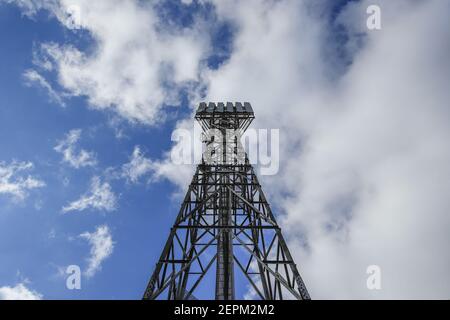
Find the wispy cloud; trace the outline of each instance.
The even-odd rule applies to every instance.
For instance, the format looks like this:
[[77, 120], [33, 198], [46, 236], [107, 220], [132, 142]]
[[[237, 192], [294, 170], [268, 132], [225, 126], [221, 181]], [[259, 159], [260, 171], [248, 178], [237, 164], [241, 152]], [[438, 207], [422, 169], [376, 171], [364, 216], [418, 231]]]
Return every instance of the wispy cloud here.
[[122, 166], [122, 176], [128, 181], [134, 183], [138, 182], [140, 178], [146, 175], [152, 174], [154, 172], [155, 166], [153, 162], [148, 158], [145, 157], [141, 150], [139, 146], [136, 145], [130, 158], [130, 161]]
[[120, 170], [118, 176], [125, 179], [129, 182], [136, 183], [144, 177], [147, 177], [147, 181], [152, 182], [158, 181], [162, 179], [167, 179], [179, 187], [179, 191], [186, 186], [193, 173], [191, 165], [183, 165], [177, 164], [171, 160], [170, 153], [166, 153], [163, 159], [153, 160], [145, 156], [145, 155], [139, 146], [135, 146], [133, 151], [130, 157], [130, 161], [124, 164]]
[[20, 162], [14, 161], [7, 165], [5, 162], [0, 162], [0, 194], [4, 194], [12, 196], [15, 200], [23, 200], [28, 196], [28, 191], [34, 189], [43, 187], [46, 185], [44, 181], [38, 179], [30, 175], [26, 176], [21, 172], [31, 170], [33, 167], [33, 163], [29, 162]]
[[72, 202], [66, 206], [62, 207], [62, 212], [65, 213], [72, 211], [82, 211], [90, 208], [98, 210], [113, 211], [117, 208], [117, 200], [115, 195], [109, 183], [107, 182], [102, 182], [99, 177], [96, 176], [92, 178], [90, 187], [88, 192], [80, 197], [78, 200]]
[[114, 243], [109, 228], [106, 224], [101, 226], [97, 227], [96, 231], [91, 233], [85, 232], [78, 236], [87, 240], [91, 246], [90, 253], [88, 260], [88, 268], [86, 269], [85, 274], [87, 277], [91, 277], [95, 275], [101, 268], [103, 261], [109, 257], [113, 252], [115, 241]]
[[10, 286], [6, 286], [0, 287], [0, 300], [41, 300], [43, 297], [43, 295], [37, 292], [26, 287], [25, 283], [20, 283], [12, 287]]
[[[161, 111], [166, 104], [175, 105], [179, 104], [182, 90], [188, 88], [191, 92], [199, 81], [203, 62], [210, 49], [208, 37], [204, 37], [200, 22], [181, 28], [171, 23], [162, 23], [152, 2], [99, 0], [94, 2], [85, 0], [75, 2], [80, 14], [80, 27], [91, 34], [95, 43], [89, 50], [84, 51], [71, 44], [43, 43], [35, 49], [36, 61], [44, 61], [53, 67], [46, 69], [57, 78], [60, 86], [69, 95], [87, 97], [89, 104], [94, 108], [112, 110], [127, 120], [149, 124], [155, 124], [165, 117]], [[67, 1], [52, 1], [51, 5], [44, 1], [34, 1], [8, 0], [19, 5], [28, 16], [32, 16], [41, 9], [46, 10], [64, 26], [69, 28], [67, 16]], [[39, 77], [38, 81], [45, 86]]]
[[33, 17], [39, 10], [43, 9], [52, 10], [52, 8], [55, 8], [55, 4], [60, 0], [1, 0], [7, 3], [13, 3], [17, 5], [21, 10], [23, 14], [29, 17]]
[[82, 149], [78, 150], [77, 143], [80, 139], [82, 131], [81, 129], [75, 129], [67, 133], [64, 139], [58, 142], [54, 149], [56, 151], [63, 155], [63, 161], [69, 163], [72, 167], [77, 168], [89, 166], [95, 166], [97, 163], [97, 161], [95, 153]]
[[58, 92], [54, 90], [50, 83], [39, 73], [36, 70], [30, 69], [23, 74], [23, 76], [26, 82], [25, 82], [27, 86], [37, 85], [45, 89], [51, 100], [52, 101], [64, 107], [66, 106], [66, 105], [63, 99], [63, 95]]

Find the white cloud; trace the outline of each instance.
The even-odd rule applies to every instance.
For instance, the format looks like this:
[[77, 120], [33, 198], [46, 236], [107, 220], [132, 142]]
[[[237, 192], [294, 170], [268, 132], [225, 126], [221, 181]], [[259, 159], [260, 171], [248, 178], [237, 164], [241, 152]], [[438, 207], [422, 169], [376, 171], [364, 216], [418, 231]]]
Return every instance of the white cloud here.
[[[256, 115], [255, 126], [281, 129], [281, 171], [278, 176], [262, 177], [264, 189], [271, 195], [269, 199], [284, 208], [285, 215], [279, 218], [303, 276], [313, 298], [450, 298], [450, 254], [448, 250], [450, 221], [450, 203], [447, 191], [450, 187], [450, 133], [448, 105], [450, 94], [446, 87], [450, 80], [450, 32], [448, 16], [449, 3], [441, 1], [414, 2], [400, 1], [375, 1], [382, 6], [382, 31], [369, 32], [365, 29], [366, 7], [374, 1], [350, 3], [339, 19], [345, 26], [350, 41], [344, 50], [353, 63], [339, 70], [329, 56], [338, 54], [335, 48], [330, 48], [327, 22], [315, 15], [323, 3], [315, 1], [288, 1], [218, 2], [220, 16], [234, 21], [239, 26], [231, 59], [219, 69], [205, 74], [209, 84], [208, 101], [252, 101]], [[380, 265], [382, 273], [382, 291], [371, 291], [366, 288], [366, 267], [373, 264]]]
[[193, 169], [194, 169], [192, 165], [177, 164], [172, 161], [169, 154], [167, 154], [160, 160], [154, 161], [154, 166], [153, 181], [159, 181], [162, 179], [166, 179], [177, 186], [176, 196], [180, 192], [185, 194], [188, 184], [192, 181]]
[[[448, 298], [450, 294], [449, 276], [450, 256], [448, 249], [450, 223], [448, 190], [450, 186], [450, 133], [448, 104], [450, 94], [446, 87], [450, 80], [450, 30], [446, 13], [450, 5], [438, 0], [429, 2], [377, 1], [382, 7], [383, 31], [369, 32], [365, 28], [367, 1], [349, 4], [337, 19], [350, 39], [339, 51], [328, 42], [330, 25], [321, 18], [324, 2], [310, 1], [215, 1], [219, 17], [233, 22], [238, 26], [231, 56], [219, 69], [204, 72], [203, 76], [208, 85], [207, 101], [251, 101], [257, 116], [253, 127], [280, 128], [280, 145], [281, 172], [276, 176], [262, 177], [264, 190], [269, 193], [269, 200], [284, 210], [278, 217], [304, 279], [313, 298]], [[366, 267], [376, 264], [380, 266], [382, 274], [382, 290], [369, 291], [366, 286]], [[167, 157], [163, 163], [170, 171], [161, 171], [161, 176], [175, 176], [185, 170], [180, 166], [174, 166]], [[347, 65], [328, 55], [345, 54], [352, 63]]]
[[33, 17], [38, 11], [42, 9], [46, 9], [50, 10], [55, 7], [57, 0], [0, 0], [2, 1], [11, 4], [15, 4], [21, 8], [23, 14], [29, 17]]
[[115, 195], [109, 183], [107, 182], [102, 182], [99, 177], [96, 176], [92, 178], [90, 188], [88, 192], [80, 197], [78, 200], [72, 202], [66, 206], [62, 207], [62, 212], [65, 213], [72, 211], [82, 211], [90, 208], [98, 210], [112, 211], [116, 210], [117, 206], [117, 200]]
[[39, 293], [26, 287], [24, 283], [19, 283], [13, 287], [9, 286], [6, 286], [0, 287], [0, 300], [40, 300], [44, 297]]
[[69, 132], [63, 140], [59, 141], [57, 146], [53, 149], [63, 155], [63, 161], [68, 163], [75, 168], [90, 166], [96, 166], [97, 162], [96, 156], [94, 152], [90, 152], [83, 149], [78, 151], [76, 145], [79, 140], [81, 136], [82, 130], [80, 129], [74, 129]]
[[40, 188], [45, 186], [45, 182], [34, 177], [30, 175], [25, 177], [21, 172], [30, 170], [33, 168], [33, 164], [30, 162], [22, 162], [12, 161], [9, 165], [4, 162], [0, 162], [0, 195], [4, 194], [12, 196], [16, 200], [24, 200], [28, 195], [28, 191], [33, 189]]
[[154, 166], [151, 160], [145, 157], [142, 153], [139, 146], [136, 145], [130, 158], [130, 161], [122, 166], [122, 176], [131, 182], [136, 183], [141, 177], [153, 172], [154, 170]]
[[91, 246], [90, 252], [90, 256], [88, 259], [88, 267], [85, 272], [86, 276], [91, 277], [95, 275], [101, 268], [103, 261], [109, 257], [113, 252], [115, 242], [113, 242], [112, 236], [109, 229], [107, 225], [103, 225], [98, 227], [94, 233], [85, 232], [79, 235], [82, 238], [87, 240]]
[[[192, 92], [199, 77], [200, 67], [209, 50], [209, 40], [201, 30], [199, 21], [191, 27], [177, 27], [173, 24], [158, 20], [154, 7], [155, 4], [137, 1], [103, 0], [94, 1], [81, 0], [76, 3], [80, 13], [80, 27], [89, 33], [93, 40], [93, 45], [84, 52], [70, 44], [44, 43], [37, 47], [35, 53], [36, 68], [42, 67], [41, 61], [45, 61], [45, 71], [53, 72], [66, 95], [84, 96], [93, 108], [114, 111], [126, 119], [152, 125], [164, 118], [164, 114], [161, 110], [164, 104], [178, 105], [180, 89], [189, 88]], [[65, 11], [74, 3], [70, 0], [56, 0], [49, 3], [42, 1], [7, 1], [19, 5], [28, 16], [33, 16], [40, 8], [48, 11], [64, 26], [71, 28]], [[40, 84], [49, 89], [45, 82], [32, 73]]]
[[179, 187], [179, 191], [183, 191], [187, 184], [188, 179], [192, 177], [192, 165], [180, 165], [176, 164], [171, 160], [170, 153], [166, 153], [161, 160], [155, 160], [145, 157], [139, 146], [136, 145], [130, 157], [130, 161], [122, 166], [121, 173], [121, 177], [126, 179], [128, 181], [134, 183], [138, 182], [141, 178], [147, 176], [149, 181], [154, 182], [162, 179], [166, 179], [177, 185]]
[[26, 81], [26, 84], [30, 86], [34, 84], [40, 86], [46, 90], [51, 100], [64, 107], [65, 106], [65, 102], [63, 101], [63, 97], [56, 91], [55, 91], [47, 80], [40, 74], [35, 70], [30, 69], [25, 71], [23, 75]]
[[[219, 19], [231, 21], [236, 25], [232, 56], [216, 70], [201, 70], [199, 62], [207, 50], [196, 29], [159, 34], [155, 30], [156, 18], [151, 7], [139, 8], [134, 2], [100, 1], [93, 2], [81, 1], [83, 28], [90, 32], [98, 45], [91, 55], [69, 45], [43, 44], [42, 50], [56, 71], [60, 85], [72, 94], [86, 96], [94, 108], [112, 109], [127, 119], [153, 124], [159, 119], [162, 103], [173, 100], [174, 92], [161, 85], [161, 70], [168, 64], [172, 66], [171, 79], [179, 87], [197, 79], [200, 70], [202, 81], [208, 85], [207, 101], [251, 101], [256, 113], [255, 127], [280, 128], [280, 147], [281, 170], [278, 176], [262, 177], [263, 186], [277, 206], [282, 207], [285, 214], [279, 218], [306, 283], [313, 298], [448, 298], [450, 294], [449, 278], [450, 254], [448, 250], [450, 219], [449, 187], [450, 135], [448, 101], [450, 30], [448, 17], [449, 3], [444, 1], [376, 0], [382, 9], [382, 31], [369, 32], [365, 29], [366, 7], [375, 1], [351, 2], [331, 26], [320, 11], [331, 2], [314, 0], [304, 1], [228, 1], [214, 1]], [[175, 166], [166, 155], [161, 162], [151, 161], [154, 177], [166, 177], [180, 185], [191, 179], [182, 166]], [[382, 272], [382, 291], [369, 291], [366, 287], [366, 266], [378, 264]], [[328, 30], [339, 22], [349, 40], [343, 47], [336, 46]], [[347, 55], [348, 66], [335, 57]]]

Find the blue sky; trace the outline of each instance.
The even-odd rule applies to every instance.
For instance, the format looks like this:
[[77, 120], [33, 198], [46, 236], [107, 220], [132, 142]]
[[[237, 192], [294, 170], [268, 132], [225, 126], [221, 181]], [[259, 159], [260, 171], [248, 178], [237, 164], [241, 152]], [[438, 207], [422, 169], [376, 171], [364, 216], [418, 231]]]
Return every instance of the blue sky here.
[[[167, 153], [178, 145], [170, 140], [174, 129], [192, 129], [192, 112], [199, 101], [251, 101], [256, 114], [253, 128], [280, 129], [280, 172], [260, 178], [299, 268], [313, 298], [449, 298], [448, 276], [450, 259], [443, 243], [448, 243], [448, 169], [450, 159], [448, 113], [449, 47], [448, 4], [440, 0], [424, 2], [404, 0], [350, 1], [345, 0], [221, 1], [75, 1], [81, 10], [81, 28], [71, 29], [64, 14], [70, 0], [0, 0], [0, 296], [20, 291], [19, 285], [46, 299], [138, 299], [142, 295], [178, 211], [193, 166], [174, 166]], [[80, 234], [94, 235], [100, 226], [107, 226], [111, 250], [91, 276], [82, 275], [82, 290], [67, 290], [61, 270], [74, 263], [86, 271], [95, 246]], [[366, 267], [375, 264], [383, 270], [383, 290], [371, 291], [366, 288]], [[371, 31], [366, 29], [367, 7], [374, 2], [382, 8], [383, 30]], [[237, 296], [244, 296], [248, 288], [239, 284]], [[211, 282], [202, 290], [212, 292]], [[95, 188], [100, 198], [90, 197]]]
[[[44, 90], [25, 86], [22, 73], [31, 66], [33, 47], [37, 42], [48, 41], [80, 41], [79, 36], [64, 30], [55, 19], [48, 18], [43, 14], [34, 21], [22, 15], [16, 6], [1, 4], [0, 11], [1, 70], [0, 77], [0, 137], [2, 148], [1, 161], [31, 161], [34, 165], [33, 174], [46, 182], [46, 187], [32, 192], [23, 203], [13, 203], [9, 197], [1, 196], [0, 250], [1, 254], [0, 281], [1, 285], [14, 284], [26, 278], [31, 281], [30, 286], [44, 295], [46, 299], [63, 298], [111, 298], [131, 299], [140, 298], [180, 205], [170, 198], [175, 186], [163, 181], [153, 184], [140, 183], [129, 187], [122, 180], [113, 184], [114, 191], [119, 197], [118, 209], [110, 213], [99, 213], [92, 210], [73, 215], [61, 215], [61, 207], [85, 192], [93, 175], [100, 175], [108, 166], [119, 166], [126, 163], [135, 145], [140, 145], [149, 156], [158, 157], [171, 145], [170, 136], [176, 116], [157, 128], [122, 123], [127, 137], [122, 139], [116, 139], [114, 129], [108, 125], [110, 114], [88, 109], [84, 98], [71, 98], [64, 109], [49, 100]], [[89, 252], [89, 245], [80, 239], [70, 240], [85, 231], [93, 231], [97, 225], [109, 224], [115, 243], [114, 253], [104, 264], [102, 270], [91, 279], [83, 279], [82, 290], [66, 290], [64, 277], [58, 276], [58, 268], [73, 264], [86, 265], [85, 259]], [[83, 129], [82, 148], [95, 151], [98, 157], [98, 167], [78, 170], [62, 163], [61, 155], [52, 150], [68, 131], [79, 128]], [[69, 185], [64, 188], [63, 181], [67, 177], [70, 181]], [[34, 208], [37, 203], [43, 206], [39, 209]], [[54, 231], [54, 239], [48, 236]]]
[[[177, 120], [190, 115], [190, 110], [184, 92], [178, 109], [169, 112], [166, 121], [155, 126], [129, 122], [125, 119], [119, 118], [112, 112], [102, 112], [88, 107], [85, 97], [69, 97], [64, 108], [50, 99], [44, 89], [27, 85], [23, 75], [26, 70], [33, 67], [33, 51], [41, 42], [71, 43], [86, 51], [95, 44], [84, 31], [74, 32], [66, 29], [43, 9], [30, 19], [17, 6], [1, 3], [0, 10], [1, 71], [0, 76], [0, 118], [1, 160], [8, 164], [15, 160], [33, 162], [33, 169], [28, 173], [45, 182], [46, 186], [29, 192], [25, 200], [17, 201], [6, 195], [0, 195], [1, 217], [0, 237], [1, 247], [0, 285], [12, 285], [29, 282], [28, 286], [48, 299], [80, 298], [85, 299], [133, 299], [140, 298], [162, 249], [179, 208], [180, 199], [173, 196], [177, 187], [165, 180], [152, 183], [142, 181], [132, 185], [121, 179], [109, 182], [118, 200], [117, 208], [112, 212], [105, 212], [89, 209], [79, 213], [62, 215], [62, 208], [86, 192], [93, 176], [104, 176], [108, 167], [120, 167], [127, 162], [135, 146], [140, 146], [147, 157], [158, 158], [171, 146], [171, 134]], [[98, 225], [109, 225], [114, 243], [113, 254], [102, 263], [102, 269], [91, 278], [83, 277], [81, 290], [67, 290], [65, 284], [66, 275], [60, 275], [61, 269], [73, 263], [87, 269], [86, 259], [89, 254], [89, 244], [78, 236], [85, 231], [93, 232]], [[98, 163], [92, 167], [75, 168], [62, 161], [62, 155], [53, 149], [72, 129], [82, 129], [82, 134], [77, 147], [94, 151]], [[171, 20], [179, 26], [190, 26], [193, 12], [205, 16], [213, 11], [210, 6], [198, 6], [186, 7], [177, 2], [159, 4], [157, 10], [162, 18]], [[210, 68], [217, 68], [227, 57], [231, 40], [231, 27], [225, 22], [216, 22], [212, 34], [213, 42], [218, 44], [218, 49], [206, 59]], [[54, 74], [45, 79], [58, 89], [58, 84]], [[119, 129], [124, 137], [116, 137]]]

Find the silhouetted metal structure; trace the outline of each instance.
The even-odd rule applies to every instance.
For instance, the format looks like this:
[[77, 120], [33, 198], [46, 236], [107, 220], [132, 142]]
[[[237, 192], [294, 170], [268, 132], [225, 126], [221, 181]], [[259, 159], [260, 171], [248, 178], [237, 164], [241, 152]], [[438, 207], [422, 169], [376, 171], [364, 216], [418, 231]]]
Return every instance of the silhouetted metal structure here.
[[241, 144], [240, 137], [254, 119], [254, 113], [249, 103], [200, 103], [195, 118], [201, 124], [206, 150], [190, 184], [180, 210], [158, 262], [144, 294], [144, 299], [195, 299], [194, 294], [208, 273], [215, 272], [215, 300], [235, 300], [235, 285], [236, 273], [240, 271], [247, 281], [254, 298], [271, 300], [284, 299], [310, 299], [308, 292], [290, 253], [252, 166]]

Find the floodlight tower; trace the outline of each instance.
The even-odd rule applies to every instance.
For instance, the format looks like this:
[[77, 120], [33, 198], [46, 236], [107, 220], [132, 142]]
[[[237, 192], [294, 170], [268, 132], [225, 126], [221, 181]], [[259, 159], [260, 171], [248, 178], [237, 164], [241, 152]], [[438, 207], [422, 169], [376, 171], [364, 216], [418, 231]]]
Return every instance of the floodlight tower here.
[[180, 300], [195, 299], [196, 290], [201, 286], [209, 272], [215, 272], [215, 295], [210, 297], [219, 300], [234, 300], [236, 275], [241, 272], [241, 278], [246, 279], [248, 287], [257, 299], [271, 300], [292, 299], [310, 299], [309, 294], [291, 255], [252, 166], [242, 146], [240, 138], [255, 117], [250, 103], [207, 103], [201, 102], [194, 117], [202, 126], [205, 148], [201, 163], [198, 165], [179, 212], [144, 294], [143, 299], [159, 299]]

